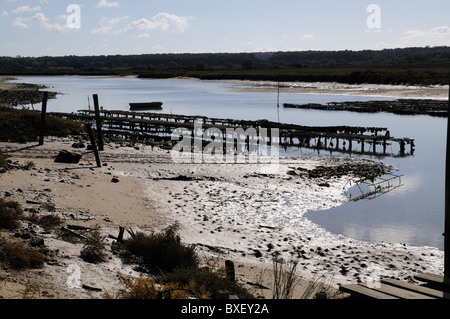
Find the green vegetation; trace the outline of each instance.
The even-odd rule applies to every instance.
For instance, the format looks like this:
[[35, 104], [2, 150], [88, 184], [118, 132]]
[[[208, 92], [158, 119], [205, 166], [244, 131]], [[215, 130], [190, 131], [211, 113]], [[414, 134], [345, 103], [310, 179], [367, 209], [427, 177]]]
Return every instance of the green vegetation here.
[[[0, 141], [11, 142], [17, 142], [24, 143], [37, 141], [40, 133], [40, 127], [41, 115], [39, 111], [23, 110], [19, 110], [6, 107], [0, 107], [0, 123], [3, 123], [0, 127]], [[46, 116], [46, 128], [45, 135], [50, 136], [65, 137], [69, 135], [75, 135], [80, 134], [83, 130], [81, 124], [71, 121], [50, 116]]]
[[103, 56], [22, 57], [0, 57], [0, 75], [127, 75], [132, 74], [147, 78], [169, 78], [179, 76], [185, 76], [206, 79], [258, 80], [283, 81], [332, 81], [347, 83], [402, 84], [423, 85], [438, 84], [447, 85], [450, 80], [450, 47], [439, 47], [407, 48], [395, 49], [351, 51], [347, 50], [337, 51], [302, 51], [280, 52], [230, 53], [200, 53], [125, 55]]
[[202, 71], [190, 70], [153, 70], [140, 73], [139, 78], [161, 78], [184, 77], [191, 77], [206, 80], [243, 80], [266, 81], [295, 82], [333, 82], [355, 84], [367, 83], [370, 84], [395, 84], [424, 85], [444, 85], [449, 83], [450, 76], [450, 72], [448, 68], [429, 68], [405, 69], [402, 67], [392, 67], [392, 68], [380, 66], [367, 69], [363, 67], [345, 66], [336, 66], [332, 68], [313, 67], [307, 68], [284, 67], [280, 68], [226, 69], [219, 69]]

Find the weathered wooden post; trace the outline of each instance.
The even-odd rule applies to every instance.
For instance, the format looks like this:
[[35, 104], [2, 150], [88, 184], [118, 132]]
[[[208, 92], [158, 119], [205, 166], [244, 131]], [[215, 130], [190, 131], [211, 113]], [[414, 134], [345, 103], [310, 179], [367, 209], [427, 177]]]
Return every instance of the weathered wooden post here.
[[98, 150], [103, 152], [104, 148], [102, 134], [102, 125], [100, 115], [99, 103], [97, 94], [94, 94], [93, 97], [94, 101], [95, 113], [96, 123], [98, 139]]
[[48, 98], [48, 92], [44, 91], [46, 92], [43, 92], [42, 105], [41, 117], [40, 128], [40, 132], [39, 145], [44, 145], [44, 138], [46, 123], [47, 102]]
[[92, 130], [92, 129], [90, 124], [86, 124], [85, 127], [90, 139], [91, 143], [94, 153], [96, 161], [97, 167], [101, 167], [101, 163], [95, 140]]
[[235, 273], [235, 267], [233, 262], [229, 260], [227, 260], [225, 261], [226, 273], [226, 278], [231, 281], [233, 282], [236, 280]]
[[445, 188], [445, 213], [444, 236], [444, 276], [446, 279], [450, 279], [450, 153], [449, 155], [450, 149], [450, 84], [449, 87], [449, 94], [447, 124], [447, 138], [446, 161]]

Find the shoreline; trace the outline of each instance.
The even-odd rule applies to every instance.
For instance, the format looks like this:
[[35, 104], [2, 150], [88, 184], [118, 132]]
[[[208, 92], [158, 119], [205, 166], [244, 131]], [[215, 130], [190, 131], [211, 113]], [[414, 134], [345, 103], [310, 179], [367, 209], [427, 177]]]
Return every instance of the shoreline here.
[[[269, 170], [253, 165], [233, 165], [233, 171], [227, 165], [177, 165], [170, 162], [168, 151], [139, 144], [132, 146], [107, 145], [101, 156], [106, 166], [95, 168], [93, 154], [86, 153], [79, 165], [57, 164], [52, 161], [61, 149], [70, 149], [74, 139], [47, 138], [44, 146], [25, 149], [26, 145], [0, 143], [0, 149], [7, 150], [23, 149], [12, 154], [11, 160], [22, 163], [32, 160], [36, 166], [31, 171], [13, 170], [0, 175], [1, 191], [9, 193], [8, 200], [18, 200], [27, 208], [41, 209], [32, 206], [26, 200], [53, 202], [57, 213], [63, 215], [68, 223], [90, 227], [99, 226], [106, 235], [117, 235], [119, 226], [147, 231], [160, 230], [176, 222], [180, 224], [180, 232], [183, 242], [197, 245], [199, 255], [223, 261], [228, 259], [235, 262], [237, 277], [243, 282], [257, 282], [259, 277], [269, 287], [272, 263], [271, 254], [276, 251], [288, 261], [291, 255], [299, 259], [299, 275], [304, 279], [295, 298], [301, 294], [301, 290], [316, 276], [326, 275], [327, 282], [336, 289], [339, 284], [363, 281], [374, 276], [392, 276], [410, 281], [414, 274], [420, 272], [434, 272], [439, 274], [442, 267], [442, 251], [429, 247], [414, 247], [396, 244], [362, 242], [331, 234], [301, 216], [307, 211], [333, 207], [343, 203], [342, 186], [352, 177], [344, 176], [326, 180], [329, 186], [318, 186], [325, 180], [304, 178], [287, 174], [293, 168], [312, 169], [320, 165], [331, 167], [345, 163], [369, 163], [365, 160], [346, 158], [326, 158], [312, 157], [281, 160], [278, 170]], [[124, 265], [113, 255], [107, 264], [93, 265], [83, 263], [78, 256], [80, 246], [68, 244], [49, 234], [43, 234], [47, 246], [60, 251], [53, 264], [43, 268], [47, 284], [56, 286], [56, 293], [65, 298], [80, 298], [99, 297], [99, 293], [75, 289], [67, 290], [67, 266], [73, 263], [81, 266], [83, 278], [88, 286], [101, 287], [103, 292], [118, 289], [117, 273], [129, 276], [138, 275], [130, 266]], [[270, 290], [264, 290], [260, 294], [270, 297]], [[120, 183], [111, 183], [111, 177], [117, 177]], [[0, 295], [6, 295], [3, 287]]]
[[[280, 94], [292, 94], [343, 95], [377, 97], [417, 99], [434, 99], [443, 100], [448, 99], [448, 86], [438, 85], [427, 86], [419, 85], [398, 85], [376, 84], [349, 84], [334, 82], [280, 82]], [[278, 93], [278, 83], [271, 81], [237, 80], [204, 80], [196, 78], [186, 77], [173, 77], [175, 78], [147, 79], [141, 79], [145, 80], [190, 81], [208, 81], [232, 84], [248, 84], [239, 86], [229, 85], [228, 88], [239, 92], [261, 92]], [[35, 75], [21, 76], [0, 76], [0, 90], [6, 90], [16, 88], [21, 84], [8, 82], [8, 80], [20, 77], [36, 77]], [[138, 75], [106, 75], [101, 77], [93, 75], [89, 77], [108, 78], [124, 78], [137, 79]], [[54, 75], [47, 75], [47, 77], [54, 77]]]
[[[348, 84], [333, 82], [282, 82], [280, 85], [280, 94], [314, 94], [321, 95], [325, 94], [336, 95], [341, 95], [364, 96], [377, 97], [419, 99], [440, 99], [438, 100], [448, 99], [448, 86], [437, 85], [433, 86], [394, 85], [374, 84]], [[247, 84], [249, 86], [237, 87], [229, 86], [233, 89], [239, 92], [264, 92], [277, 93], [278, 89], [278, 83], [269, 81], [229, 81]]]

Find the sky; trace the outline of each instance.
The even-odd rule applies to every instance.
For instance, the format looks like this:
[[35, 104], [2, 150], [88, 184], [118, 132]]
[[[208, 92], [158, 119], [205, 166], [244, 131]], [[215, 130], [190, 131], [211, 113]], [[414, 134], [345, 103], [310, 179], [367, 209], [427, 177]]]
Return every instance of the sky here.
[[0, 56], [33, 56], [98, 55], [174, 53], [259, 52], [321, 50], [355, 50], [434, 46], [450, 46], [450, 0], [430, 0], [426, 1], [410, 0], [307, 0], [220, 0], [152, 0], [148, 1], [126, 0], [0, 0]]

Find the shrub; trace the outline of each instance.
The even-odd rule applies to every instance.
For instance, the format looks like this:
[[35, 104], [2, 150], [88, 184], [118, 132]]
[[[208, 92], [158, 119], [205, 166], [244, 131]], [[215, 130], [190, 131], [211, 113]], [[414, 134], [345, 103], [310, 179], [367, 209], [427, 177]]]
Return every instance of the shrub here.
[[24, 247], [23, 244], [17, 244], [7, 243], [0, 246], [0, 261], [4, 262], [13, 268], [21, 270], [25, 269], [34, 268], [42, 268], [46, 259], [44, 255], [38, 251], [30, 248]]
[[85, 245], [80, 253], [80, 257], [85, 261], [91, 263], [97, 263], [104, 262], [106, 259], [104, 236], [102, 236], [98, 230], [94, 230], [88, 237]]
[[11, 230], [17, 229], [19, 226], [19, 221], [23, 216], [23, 212], [21, 206], [17, 202], [5, 201], [2, 199], [0, 199], [0, 229], [4, 229]]
[[[20, 110], [4, 107], [0, 107], [0, 121], [2, 124], [0, 127], [0, 140], [3, 141], [18, 142], [23, 143], [37, 141], [40, 134], [40, 123], [41, 115], [39, 111]], [[51, 116], [46, 116], [46, 126], [45, 135], [50, 136], [65, 137], [69, 135], [73, 135], [80, 134], [83, 130], [82, 126], [76, 122]]]
[[189, 268], [198, 266], [199, 259], [195, 251], [195, 246], [182, 244], [180, 236], [178, 234], [178, 225], [173, 225], [160, 232], [149, 235], [141, 233], [134, 234], [130, 239], [124, 242], [124, 247], [125, 251], [140, 258], [142, 264], [148, 272], [155, 274], [166, 272], [172, 272], [174, 269], [182, 267]]
[[44, 215], [46, 216], [42, 216], [36, 219], [35, 223], [37, 224], [46, 230], [50, 230], [62, 224], [63, 223], [62, 219], [58, 216], [54, 215]]
[[210, 293], [211, 298], [218, 298], [219, 291], [228, 291], [231, 295], [235, 295], [242, 299], [252, 299], [255, 297], [244, 288], [234, 281], [227, 278], [223, 269], [215, 270], [209, 267], [205, 267], [203, 268], [179, 268], [170, 273], [162, 274], [159, 278], [160, 282], [165, 283], [176, 282], [184, 285], [188, 285], [192, 282], [196, 283], [197, 287], [206, 287]]
[[[187, 284], [173, 282], [167, 283], [158, 283], [155, 279], [140, 277], [140, 278], [124, 280], [125, 288], [117, 298], [122, 299], [187, 299], [193, 297], [199, 299], [210, 299], [210, 294], [205, 287], [199, 287], [193, 280]], [[107, 299], [111, 299], [115, 297], [107, 293], [103, 297]]]
[[8, 156], [2, 153], [1, 149], [0, 151], [0, 167], [3, 167], [7, 166], [7, 160]]

